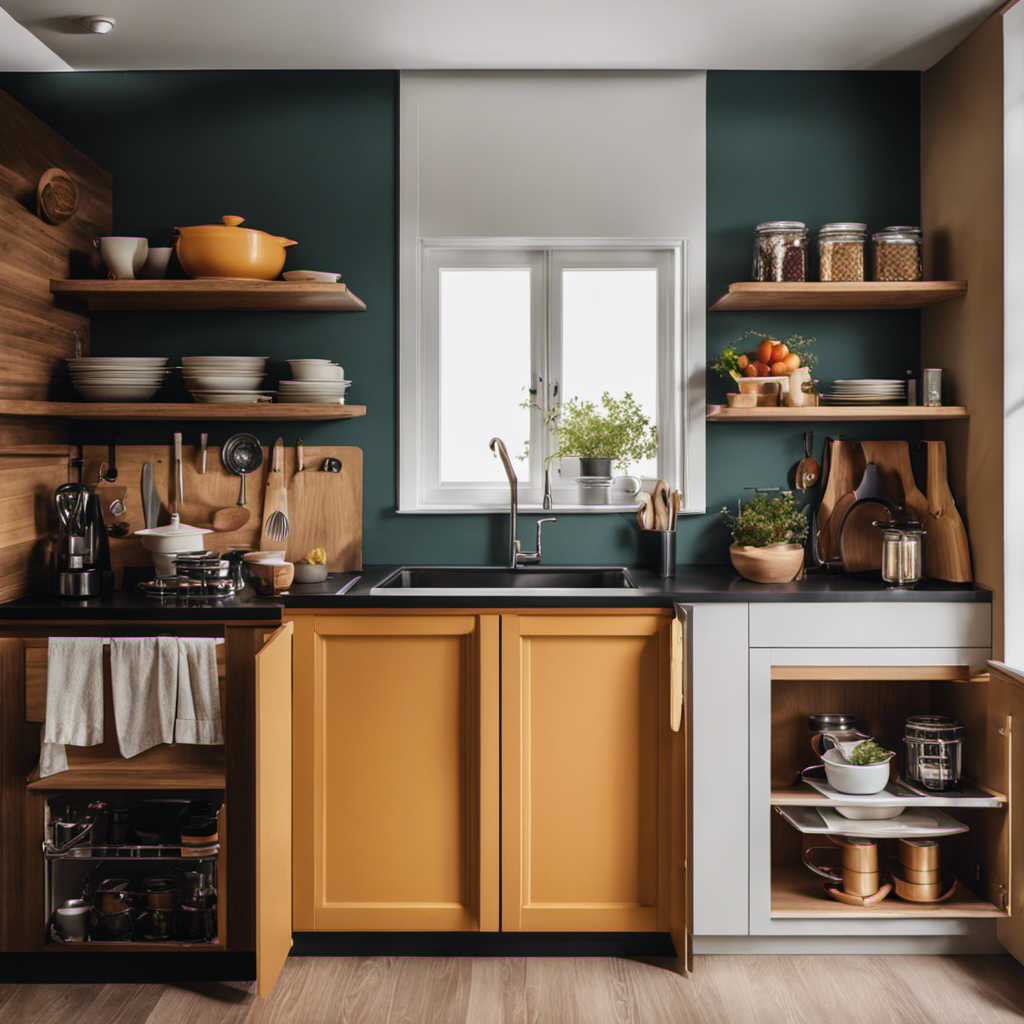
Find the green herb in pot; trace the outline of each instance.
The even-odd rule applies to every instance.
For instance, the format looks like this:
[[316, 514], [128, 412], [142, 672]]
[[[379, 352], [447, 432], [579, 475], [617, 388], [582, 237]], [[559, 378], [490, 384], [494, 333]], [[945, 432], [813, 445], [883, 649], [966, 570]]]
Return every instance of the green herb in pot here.
[[872, 739], [862, 742], [855, 747], [848, 758], [850, 764], [861, 766], [876, 764], [890, 759], [895, 753], [884, 748]]
[[791, 492], [784, 492], [775, 496], [759, 493], [740, 506], [736, 515], [723, 506], [722, 514], [736, 544], [743, 546], [758, 547], [780, 544], [802, 544], [808, 534], [808, 522], [806, 513], [796, 507], [794, 496]]

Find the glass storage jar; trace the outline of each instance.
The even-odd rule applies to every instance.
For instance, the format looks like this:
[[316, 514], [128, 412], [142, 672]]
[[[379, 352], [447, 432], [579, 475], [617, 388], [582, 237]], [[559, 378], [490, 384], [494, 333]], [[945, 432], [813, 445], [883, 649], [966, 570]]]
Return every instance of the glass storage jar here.
[[901, 227], [899, 229], [887, 228], [873, 235], [873, 280], [885, 282], [918, 281], [922, 280], [922, 237], [919, 228]]
[[755, 239], [753, 269], [753, 281], [801, 282], [806, 280], [807, 245], [808, 237], [806, 226], [803, 222], [790, 221], [762, 222], [757, 226]]
[[865, 280], [865, 251], [867, 228], [866, 223], [850, 222], [836, 222], [823, 225], [819, 231], [818, 241], [821, 281], [856, 282]]

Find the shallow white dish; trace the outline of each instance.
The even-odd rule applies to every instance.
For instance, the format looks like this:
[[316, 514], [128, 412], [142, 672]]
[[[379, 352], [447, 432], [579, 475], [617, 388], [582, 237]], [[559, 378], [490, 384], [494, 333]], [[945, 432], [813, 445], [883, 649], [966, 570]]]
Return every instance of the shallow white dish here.
[[273, 393], [261, 391], [247, 390], [243, 391], [196, 391], [190, 392], [196, 401], [205, 404], [217, 403], [238, 404], [251, 404], [262, 401], [270, 401]]
[[889, 780], [891, 756], [884, 761], [870, 765], [854, 765], [849, 763], [838, 750], [830, 749], [823, 754], [822, 759], [829, 784], [840, 793], [853, 794], [870, 794], [879, 792], [884, 789]]
[[75, 388], [82, 396], [90, 401], [105, 402], [103, 401], [122, 402], [146, 401], [152, 398], [159, 390], [160, 384], [131, 385], [89, 384], [76, 383]]
[[353, 382], [343, 379], [321, 380], [281, 381], [279, 387], [283, 390], [299, 393], [307, 391], [340, 392], [345, 390]]
[[341, 274], [330, 272], [306, 270], [293, 270], [282, 273], [283, 279], [287, 281], [310, 281], [328, 283], [335, 283], [340, 280]]
[[67, 360], [68, 365], [72, 367], [109, 368], [123, 368], [162, 367], [166, 365], [169, 357], [93, 357], [75, 357]]
[[345, 404], [345, 396], [321, 395], [291, 396], [278, 394], [278, 402], [282, 404]]
[[257, 389], [264, 378], [263, 374], [214, 375], [210, 374], [196, 374], [185, 372], [183, 375], [186, 385], [189, 389], [208, 390], [252, 390]]

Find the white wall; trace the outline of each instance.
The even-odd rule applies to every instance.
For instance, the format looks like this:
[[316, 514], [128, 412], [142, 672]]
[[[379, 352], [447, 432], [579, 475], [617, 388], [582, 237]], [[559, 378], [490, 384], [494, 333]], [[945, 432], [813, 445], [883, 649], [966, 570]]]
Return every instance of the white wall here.
[[1018, 3], [1003, 16], [1004, 78], [1004, 401], [1004, 534], [1005, 662], [1018, 670], [1024, 668], [1024, 456], [1024, 272], [1024, 3]]
[[[400, 332], [403, 359], [415, 357], [418, 240], [425, 238], [574, 238], [686, 240], [687, 259], [682, 315], [688, 433], [684, 490], [688, 511], [704, 509], [705, 332], [705, 72], [414, 72], [401, 75], [400, 124]], [[403, 420], [408, 414], [408, 396], [401, 397]]]

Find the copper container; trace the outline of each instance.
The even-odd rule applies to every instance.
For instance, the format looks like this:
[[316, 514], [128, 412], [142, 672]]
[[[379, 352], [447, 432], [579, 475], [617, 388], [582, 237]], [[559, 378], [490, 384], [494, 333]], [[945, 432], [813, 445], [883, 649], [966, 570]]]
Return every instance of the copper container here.
[[177, 237], [176, 252], [182, 268], [190, 278], [237, 278], [261, 280], [272, 280], [279, 276], [284, 265], [287, 248], [296, 245], [294, 241], [257, 230], [240, 227], [244, 219], [236, 216], [224, 216], [220, 225], [214, 224], [175, 228], [171, 235]]

